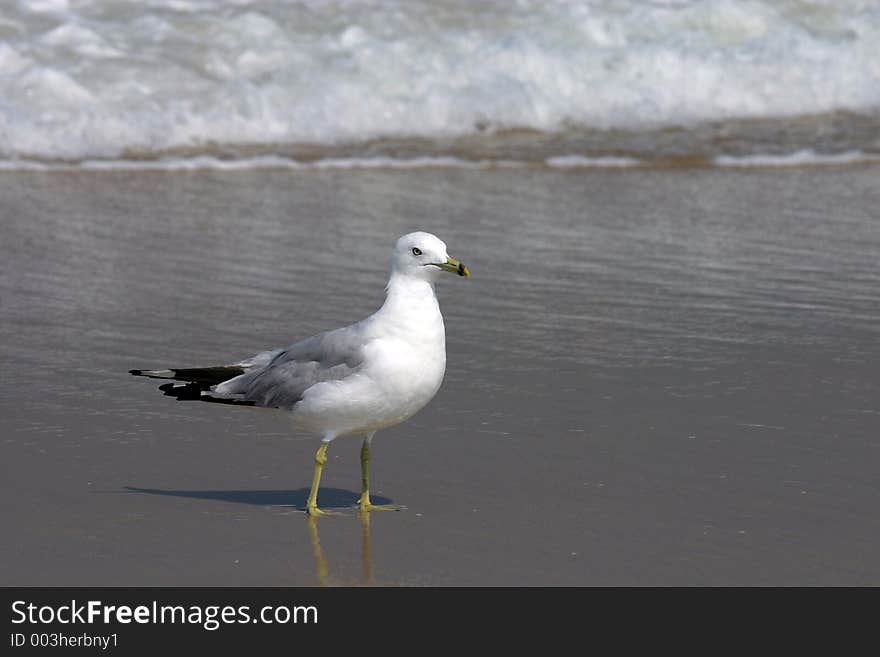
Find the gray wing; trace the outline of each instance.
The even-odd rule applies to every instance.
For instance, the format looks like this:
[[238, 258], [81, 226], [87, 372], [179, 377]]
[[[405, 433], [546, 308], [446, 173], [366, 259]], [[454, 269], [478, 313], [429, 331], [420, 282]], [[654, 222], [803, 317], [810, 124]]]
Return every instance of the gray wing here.
[[213, 387], [214, 394], [227, 398], [253, 402], [257, 405], [290, 409], [299, 401], [306, 390], [319, 382], [345, 379], [358, 371], [364, 362], [362, 341], [357, 339], [355, 325], [323, 333], [294, 344], [285, 349], [260, 354], [245, 364], [248, 368], [243, 374]]

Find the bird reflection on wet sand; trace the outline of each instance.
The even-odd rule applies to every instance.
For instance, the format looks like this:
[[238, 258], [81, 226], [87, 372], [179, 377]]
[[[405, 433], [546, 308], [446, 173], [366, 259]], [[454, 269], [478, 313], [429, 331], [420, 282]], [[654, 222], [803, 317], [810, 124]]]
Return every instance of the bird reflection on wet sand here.
[[[361, 576], [360, 585], [370, 587], [373, 583], [373, 570], [371, 550], [371, 536], [370, 513], [366, 511], [360, 511], [357, 515], [361, 525]], [[316, 577], [320, 586], [331, 586], [335, 583], [330, 580], [328, 563], [322, 547], [318, 528], [319, 518], [314, 516], [307, 517], [307, 523], [315, 560]]]
[[[295, 490], [190, 490], [145, 488], [125, 486], [127, 493], [154, 495], [239, 503], [268, 507], [293, 508], [288, 513], [303, 514], [305, 502], [310, 490], [306, 488]], [[318, 516], [310, 516], [306, 514], [309, 536], [314, 555], [316, 570], [316, 578], [321, 586], [348, 585], [355, 583], [343, 579], [330, 577], [328, 565], [320, 540], [318, 526], [320, 520]], [[370, 511], [355, 511], [361, 525], [361, 572], [360, 585], [369, 586], [374, 584], [371, 550]], [[351, 504], [356, 498], [357, 493], [344, 489], [326, 488], [322, 490], [327, 509], [351, 509]], [[392, 500], [383, 496], [374, 496], [374, 502], [384, 505], [389, 504]], [[347, 512], [338, 515], [348, 516]]]

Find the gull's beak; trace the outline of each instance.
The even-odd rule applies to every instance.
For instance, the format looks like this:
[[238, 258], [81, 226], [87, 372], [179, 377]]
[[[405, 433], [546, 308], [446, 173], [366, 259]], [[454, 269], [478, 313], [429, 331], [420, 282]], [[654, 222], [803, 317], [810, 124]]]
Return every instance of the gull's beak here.
[[462, 263], [452, 257], [448, 257], [446, 263], [431, 263], [445, 271], [456, 273], [460, 276], [469, 277], [470, 273], [467, 267]]

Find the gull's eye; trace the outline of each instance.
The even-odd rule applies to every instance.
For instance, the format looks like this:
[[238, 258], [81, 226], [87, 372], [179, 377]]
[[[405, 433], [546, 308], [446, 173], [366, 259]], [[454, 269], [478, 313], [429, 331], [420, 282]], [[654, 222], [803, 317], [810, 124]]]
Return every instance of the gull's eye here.
[[412, 253], [414, 256], [418, 256], [422, 255], [422, 251], [419, 248], [415, 247], [412, 249]]

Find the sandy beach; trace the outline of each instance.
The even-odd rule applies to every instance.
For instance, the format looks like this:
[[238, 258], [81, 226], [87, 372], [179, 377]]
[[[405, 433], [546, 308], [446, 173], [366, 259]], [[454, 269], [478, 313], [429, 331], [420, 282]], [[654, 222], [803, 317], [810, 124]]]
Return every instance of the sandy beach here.
[[[5, 585], [880, 585], [880, 483], [876, 467], [880, 442], [880, 278], [879, 169], [856, 167], [784, 169], [468, 170], [463, 169], [209, 172], [3, 173], [0, 177], [0, 348], [7, 373], [2, 382], [2, 467], [0, 581]], [[352, 509], [359, 492], [358, 440], [339, 440], [332, 446], [319, 503], [348, 514], [311, 523], [303, 513], [317, 439], [292, 433], [282, 412], [173, 401], [129, 368], [221, 364], [359, 319], [381, 305], [392, 239], [414, 228], [435, 232], [472, 271], [472, 279], [444, 279], [438, 291], [447, 326], [448, 374], [438, 397], [411, 421], [375, 436], [373, 458], [374, 499], [407, 506], [401, 513], [375, 513], [366, 525]]]

